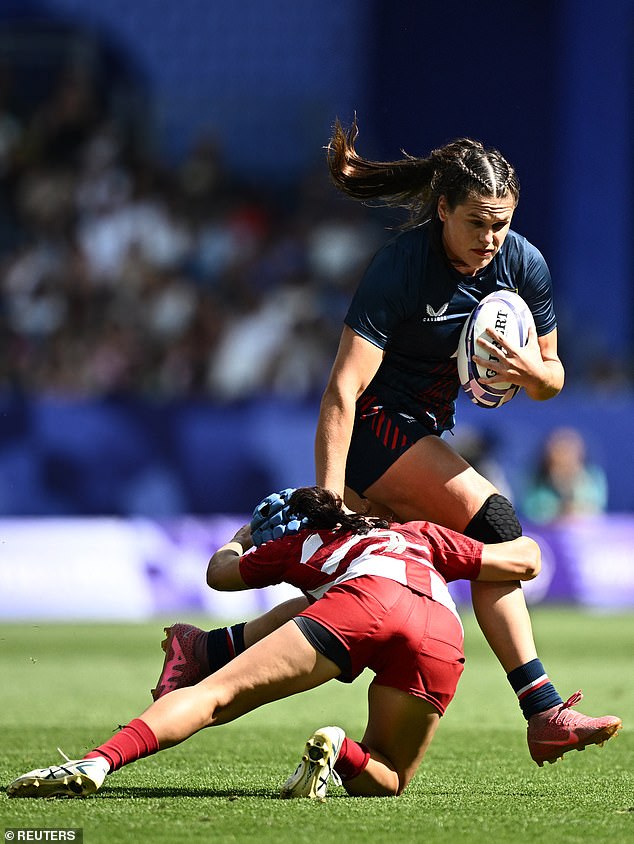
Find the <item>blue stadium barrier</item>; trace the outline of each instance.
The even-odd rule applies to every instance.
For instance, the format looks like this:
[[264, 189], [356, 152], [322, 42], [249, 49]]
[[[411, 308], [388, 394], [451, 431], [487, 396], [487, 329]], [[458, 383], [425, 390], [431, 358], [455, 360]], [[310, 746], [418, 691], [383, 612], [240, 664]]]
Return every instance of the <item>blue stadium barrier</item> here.
[[[0, 516], [121, 515], [169, 516], [182, 514], [249, 513], [254, 502], [274, 489], [313, 483], [313, 441], [319, 401], [294, 401], [269, 398], [225, 406], [203, 401], [163, 403], [120, 399], [74, 401], [0, 394]], [[634, 404], [632, 396], [590, 398], [564, 394], [551, 402], [536, 404], [521, 396], [498, 410], [482, 410], [460, 399], [458, 434], [464, 425], [481, 430], [494, 440], [497, 455], [514, 490], [520, 490], [532, 468], [543, 439], [554, 426], [573, 425], [586, 437], [590, 457], [607, 471], [609, 490], [609, 509], [613, 512], [634, 512], [634, 488], [631, 482], [631, 468], [634, 464], [634, 439], [631, 435]]]

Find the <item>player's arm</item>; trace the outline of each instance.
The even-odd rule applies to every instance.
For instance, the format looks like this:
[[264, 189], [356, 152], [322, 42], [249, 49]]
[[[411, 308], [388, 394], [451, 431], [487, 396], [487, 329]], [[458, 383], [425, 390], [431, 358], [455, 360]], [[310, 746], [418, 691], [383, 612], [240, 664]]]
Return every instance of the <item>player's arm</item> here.
[[558, 394], [563, 387], [565, 376], [564, 368], [557, 352], [557, 328], [551, 332], [538, 338], [539, 347], [544, 367], [544, 378], [532, 388], [527, 387], [526, 391], [530, 398], [540, 401], [549, 399]]
[[492, 544], [485, 544], [483, 548], [481, 565], [477, 580], [485, 581], [531, 580], [538, 575], [541, 567], [541, 554], [539, 546], [534, 540], [526, 536], [522, 536], [510, 541]]
[[243, 579], [240, 572], [240, 561], [243, 555], [252, 545], [250, 527], [248, 524], [241, 527], [232, 539], [217, 550], [210, 559], [207, 570], [207, 583], [211, 588], [221, 591], [238, 591], [250, 588]]
[[[530, 327], [527, 344], [521, 348], [510, 345], [503, 336], [492, 329], [487, 329], [490, 339], [480, 338], [477, 343], [489, 355], [497, 356], [497, 362], [481, 355], [474, 356], [477, 361], [495, 372], [495, 376], [484, 382], [493, 384], [497, 381], [506, 381], [521, 386], [531, 399], [539, 401], [547, 400], [557, 395], [563, 388], [565, 373], [557, 352], [557, 329], [537, 338], [535, 329]], [[499, 348], [503, 349], [503, 354], [499, 355]]]
[[353, 428], [356, 402], [374, 376], [382, 361], [383, 351], [359, 335], [348, 326], [344, 326], [336, 358], [321, 403], [315, 443], [316, 484], [343, 496], [345, 484], [345, 466]]
[[434, 566], [447, 581], [462, 579], [485, 581], [507, 581], [530, 580], [538, 575], [541, 565], [541, 553], [538, 545], [531, 537], [523, 536], [505, 542], [485, 544], [463, 534], [431, 522], [414, 522], [404, 526], [417, 532], [426, 540], [432, 552], [432, 561]]

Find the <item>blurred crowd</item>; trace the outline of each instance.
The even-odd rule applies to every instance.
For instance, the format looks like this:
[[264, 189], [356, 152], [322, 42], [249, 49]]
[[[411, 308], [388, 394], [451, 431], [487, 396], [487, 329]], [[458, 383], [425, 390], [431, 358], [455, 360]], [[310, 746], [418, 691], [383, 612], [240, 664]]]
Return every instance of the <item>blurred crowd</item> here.
[[511, 499], [522, 516], [535, 524], [545, 524], [599, 515], [608, 510], [608, 479], [604, 469], [589, 452], [589, 446], [582, 431], [572, 426], [557, 426], [551, 429], [538, 444], [525, 472], [511, 482], [499, 457], [499, 443], [492, 431], [463, 424], [457, 427], [455, 448], [477, 471], [493, 483], [501, 493]]
[[[141, 130], [119, 115], [85, 69], [66, 69], [54, 79], [46, 96], [18, 108], [10, 75], [0, 70], [0, 388], [68, 396], [97, 397], [125, 393], [161, 398], [204, 397], [219, 401], [234, 401], [263, 394], [298, 398], [319, 396], [326, 381], [350, 297], [367, 262], [401, 220], [343, 198], [329, 183], [325, 158], [317, 147], [315, 168], [287, 184], [247, 182], [226, 165], [223, 147], [211, 136], [200, 136], [183, 161], [168, 164], [155, 155], [151, 124]], [[630, 382], [622, 367], [611, 368], [597, 362], [597, 371], [580, 373], [587, 384], [620, 390]], [[559, 335], [570, 378], [576, 370], [564, 325]]]
[[0, 387], [65, 395], [100, 396], [130, 391], [159, 398], [206, 396], [221, 401], [237, 400], [263, 392], [298, 397], [314, 395], [323, 388], [334, 354], [342, 319], [361, 270], [386, 235], [385, 226], [363, 208], [341, 198], [329, 184], [325, 162], [291, 188], [241, 183], [224, 166], [222, 151], [212, 138], [201, 137], [181, 163], [166, 167], [103, 106], [86, 73], [63, 72], [49, 97], [24, 117], [11, 112], [10, 97], [0, 89], [0, 314], [1, 326]]
[[[135, 395], [160, 400], [205, 397], [222, 404], [263, 395], [315, 399], [321, 394], [333, 360], [344, 314], [366, 263], [400, 220], [342, 198], [329, 183], [325, 156], [298, 182], [277, 186], [244, 182], [228, 169], [220, 146], [213, 137], [201, 137], [183, 161], [168, 165], [154, 154], [152, 143], [108, 106], [86, 72], [64, 70], [46, 96], [28, 108], [15, 109], [15, 94], [0, 67], [0, 390], [68, 397], [96, 398]], [[535, 477], [528, 480], [520, 509], [534, 521], [550, 521], [580, 512], [603, 512], [608, 491], [601, 469], [585, 463], [584, 442], [568, 430], [545, 445]], [[460, 446], [465, 456], [511, 498], [513, 491], [495, 457], [496, 446], [481, 431], [463, 432]]]

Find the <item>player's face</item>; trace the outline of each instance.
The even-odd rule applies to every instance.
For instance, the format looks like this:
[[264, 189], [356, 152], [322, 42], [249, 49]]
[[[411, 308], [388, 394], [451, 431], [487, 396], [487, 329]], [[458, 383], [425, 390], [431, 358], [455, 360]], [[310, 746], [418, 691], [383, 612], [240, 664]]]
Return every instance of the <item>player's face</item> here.
[[499, 198], [474, 196], [451, 210], [444, 196], [440, 196], [438, 203], [438, 214], [443, 225], [442, 238], [444, 249], [450, 261], [460, 273], [470, 276], [474, 275], [488, 265], [501, 247], [508, 233], [515, 206], [515, 200], [510, 196]]

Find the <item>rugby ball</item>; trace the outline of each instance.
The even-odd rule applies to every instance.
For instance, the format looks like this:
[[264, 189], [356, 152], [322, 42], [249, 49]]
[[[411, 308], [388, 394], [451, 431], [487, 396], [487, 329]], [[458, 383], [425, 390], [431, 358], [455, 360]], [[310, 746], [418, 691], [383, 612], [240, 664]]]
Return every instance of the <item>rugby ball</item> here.
[[486, 333], [486, 328], [491, 328], [504, 337], [512, 346], [521, 347], [526, 346], [530, 325], [534, 326], [533, 316], [526, 302], [515, 292], [508, 290], [500, 290], [485, 296], [474, 309], [466, 321], [461, 334], [457, 354], [458, 373], [461, 385], [471, 400], [480, 407], [495, 408], [509, 401], [518, 393], [521, 388], [508, 382], [502, 382], [495, 384], [483, 384], [481, 380], [492, 377], [496, 374], [486, 367], [475, 363], [472, 358], [475, 353], [483, 357], [488, 356], [490, 361], [498, 361], [497, 357], [480, 346], [477, 341], [482, 337], [492, 342], [492, 338]]

